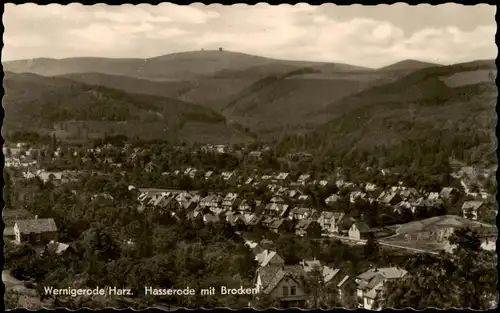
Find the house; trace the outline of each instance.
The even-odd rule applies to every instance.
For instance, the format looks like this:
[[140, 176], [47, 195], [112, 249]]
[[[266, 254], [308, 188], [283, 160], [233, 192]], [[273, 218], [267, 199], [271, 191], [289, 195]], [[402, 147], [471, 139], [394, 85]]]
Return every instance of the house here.
[[288, 173], [287, 173], [281, 172], [283, 173], [279, 173], [276, 177], [276, 180], [281, 183], [289, 183], [290, 181], [291, 175]]
[[203, 216], [203, 222], [206, 224], [211, 224], [220, 222], [220, 219], [218, 214], [213, 214], [209, 213], [204, 215]]
[[211, 179], [214, 173], [213, 171], [207, 171], [204, 175], [204, 179], [207, 180]]
[[438, 200], [440, 196], [439, 193], [435, 192], [431, 192], [431, 194], [430, 192], [427, 198], [429, 200]]
[[276, 195], [281, 196], [283, 196], [287, 194], [288, 192], [288, 188], [283, 186], [281, 188], [280, 186], [276, 192]]
[[225, 172], [221, 173], [222, 180], [224, 180], [226, 184], [231, 185], [237, 184], [236, 183], [238, 178], [236, 174], [233, 172]]
[[263, 213], [268, 216], [286, 217], [286, 214], [287, 216], [289, 210], [289, 206], [285, 204], [274, 203], [270, 203], [265, 206], [264, 211]]
[[315, 259], [307, 261], [306, 260], [302, 260], [300, 263], [305, 273], [308, 273], [315, 269], [321, 269], [322, 267], [321, 262], [318, 260]]
[[301, 194], [302, 193], [298, 190], [293, 189], [295, 190], [290, 190], [288, 194], [288, 197], [294, 199], [294, 198], [298, 198]]
[[316, 269], [320, 271], [323, 279], [324, 284], [328, 284], [334, 280], [334, 279], [340, 271], [340, 269], [334, 269], [327, 266], [320, 264], [322, 263], [318, 260], [314, 259], [315, 260], [307, 261], [303, 260], [300, 264], [301, 264], [305, 273], [309, 273], [314, 270]]
[[311, 235], [315, 230], [317, 233], [317, 235], [321, 236], [321, 227], [318, 223], [313, 220], [309, 218], [307, 218], [299, 221], [295, 226], [295, 233], [299, 236], [303, 237], [301, 236]]
[[356, 283], [354, 279], [347, 275], [339, 275], [338, 273], [337, 277], [339, 278], [338, 283], [336, 280], [336, 288], [338, 292], [338, 294], [341, 299], [345, 299], [349, 297], [355, 296], [356, 286], [357, 288]]
[[357, 285], [357, 296], [359, 300], [358, 305], [359, 308], [363, 308], [369, 310], [379, 309], [374, 306], [375, 299], [380, 298], [381, 294], [380, 292], [383, 288], [383, 286], [387, 281], [392, 280], [401, 279], [407, 275], [407, 271], [396, 267], [392, 267], [388, 268], [377, 268], [371, 269], [363, 273], [356, 277], [355, 281]]
[[451, 187], [444, 187], [439, 194], [440, 198], [444, 200], [448, 200], [452, 198], [453, 196], [457, 191], [455, 188]]
[[194, 179], [198, 177], [199, 173], [200, 172], [196, 169], [191, 169], [191, 170], [188, 175], [191, 179]]
[[375, 184], [371, 183], [367, 183], [364, 188], [365, 192], [370, 192], [375, 190], [376, 188], [377, 190], [377, 186]]
[[251, 214], [245, 213], [240, 215], [240, 218], [245, 225], [250, 226], [251, 222], [256, 218], [256, 216], [255, 214]]
[[309, 181], [311, 177], [309, 174], [304, 174], [300, 175], [297, 181], [297, 183], [301, 184], [302, 185], [306, 185]]
[[192, 168], [188, 168], [184, 170], [183, 175], [188, 176], [190, 175], [191, 171], [193, 171], [196, 169]]
[[292, 220], [292, 219], [299, 220], [304, 219], [310, 216], [311, 214], [311, 209], [307, 208], [299, 207], [294, 207], [290, 212], [288, 218]]
[[353, 191], [349, 193], [349, 199], [351, 203], [356, 203], [354, 202], [358, 199], [364, 199], [366, 195], [367, 194], [360, 191]]
[[300, 195], [297, 199], [297, 201], [304, 203], [308, 203], [306, 202], [310, 201], [311, 197], [308, 195]]
[[57, 242], [53, 240], [51, 240], [45, 247], [44, 252], [43, 250], [42, 254], [52, 254], [59, 255], [67, 253], [76, 252], [76, 248], [72, 245], [70, 245], [63, 243]]
[[344, 214], [343, 214], [338, 218], [336, 226], [340, 235], [344, 236], [348, 236], [349, 231], [352, 226], [352, 225], [356, 220], [352, 217], [350, 217]]
[[219, 195], [213, 194], [215, 195], [210, 195], [206, 197], [202, 198], [199, 204], [200, 207], [203, 208], [219, 207], [222, 203], [222, 199], [223, 200]]
[[279, 204], [284, 203], [284, 199], [283, 198], [278, 196], [274, 196], [274, 197], [270, 199], [270, 203], [272, 203]]
[[379, 199], [380, 196], [383, 192], [384, 191], [380, 188], [376, 188], [372, 190], [366, 192], [367, 194], [367, 198], [372, 202], [377, 199]]
[[408, 201], [416, 199], [419, 195], [418, 191], [414, 188], [408, 188], [406, 189], [399, 192], [399, 193], [403, 200]]
[[25, 242], [33, 244], [45, 244], [53, 240], [57, 240], [58, 232], [57, 227], [53, 218], [47, 218], [39, 219], [36, 215], [34, 219], [26, 220], [17, 220], [14, 225], [14, 229], [15, 237], [16, 242], [20, 244]]
[[397, 204], [394, 208], [394, 213], [401, 214], [407, 210], [412, 212], [412, 214], [415, 214], [416, 210], [416, 206], [411, 203], [412, 202], [406, 201], [401, 201], [401, 202]]
[[181, 204], [174, 198], [176, 197], [164, 197], [157, 199], [159, 200], [155, 205], [155, 206], [160, 214], [164, 215], [168, 213], [174, 212], [182, 208]]
[[252, 212], [252, 207], [249, 202], [248, 200], [244, 199], [239, 203], [238, 208], [238, 210], [242, 212]]
[[265, 249], [256, 255], [255, 259], [261, 267], [267, 266], [270, 265], [284, 265], [284, 260], [276, 251], [272, 251]]
[[261, 181], [265, 183], [270, 182], [272, 180], [272, 176], [268, 175], [264, 175], [261, 177]]
[[248, 158], [251, 160], [255, 160], [257, 161], [262, 159], [262, 152], [258, 151], [252, 151], [248, 154]]
[[336, 220], [340, 217], [340, 214], [332, 212], [323, 211], [322, 213], [321, 211], [318, 221], [322, 229], [323, 233], [328, 233], [326, 234], [334, 233], [338, 233], [338, 229], [336, 224]]
[[245, 214], [243, 216], [245, 217], [244, 221], [246, 221], [247, 226], [251, 226], [252, 227], [257, 225], [260, 224], [264, 217], [262, 215], [258, 216], [254, 214], [249, 215]]
[[332, 195], [325, 199], [325, 204], [330, 207], [333, 207], [339, 200], [340, 198], [341, 197], [336, 194], [332, 194]]
[[481, 201], [466, 201], [462, 206], [461, 210], [462, 214], [463, 217], [474, 220], [477, 220], [478, 216], [478, 213], [479, 209], [483, 207], [484, 203]]
[[323, 187], [327, 187], [329, 183], [329, 181], [327, 180], [321, 180], [318, 182], [319, 186]]
[[286, 231], [287, 229], [287, 225], [284, 218], [272, 218], [272, 219], [269, 223], [268, 221], [268, 226], [269, 230], [275, 233], [282, 233]]
[[355, 240], [364, 240], [368, 239], [369, 235], [371, 234], [371, 230], [369, 226], [364, 222], [360, 221], [355, 221], [349, 229], [348, 234], [349, 238]]
[[240, 214], [229, 214], [226, 217], [226, 221], [232, 226], [230, 227], [238, 228], [246, 225]]
[[234, 193], [228, 193], [224, 199], [222, 203], [222, 205], [223, 209], [228, 210], [236, 209], [240, 203], [242, 201], [238, 198], [238, 194]]
[[395, 205], [402, 201], [403, 200], [399, 194], [400, 193], [392, 192], [391, 193], [385, 194], [382, 200], [383, 203], [387, 205]]
[[256, 288], [259, 294], [268, 296], [272, 299], [279, 302], [281, 308], [304, 307], [307, 296], [304, 289], [304, 279], [305, 273], [300, 265], [287, 266], [283, 265], [268, 265], [270, 266], [260, 267], [257, 271], [256, 284]]

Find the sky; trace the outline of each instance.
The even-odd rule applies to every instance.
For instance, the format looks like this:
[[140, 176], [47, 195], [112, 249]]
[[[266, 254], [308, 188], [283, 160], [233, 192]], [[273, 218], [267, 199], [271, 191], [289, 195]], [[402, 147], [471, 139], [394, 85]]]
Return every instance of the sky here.
[[329, 4], [314, 6], [306, 4], [274, 6], [262, 3], [252, 6], [244, 4], [225, 6], [219, 4], [205, 5], [198, 3], [186, 6], [164, 3], [154, 7], [150, 4], [110, 6], [104, 4], [89, 6], [74, 4], [64, 6], [59, 4], [37, 5], [32, 3], [17, 5], [6, 3], [3, 19], [4, 28], [2, 60], [30, 59], [39, 57], [56, 58], [79, 57], [148, 58], [176, 52], [217, 49], [221, 47], [226, 50], [280, 59], [335, 62], [372, 67], [378, 67], [409, 59], [448, 64], [484, 59], [493, 59], [497, 57], [495, 7], [487, 4], [468, 6], [452, 3], [435, 6], [426, 5], [410, 6], [404, 3], [390, 5], [364, 6], [360, 5], [340, 6]]

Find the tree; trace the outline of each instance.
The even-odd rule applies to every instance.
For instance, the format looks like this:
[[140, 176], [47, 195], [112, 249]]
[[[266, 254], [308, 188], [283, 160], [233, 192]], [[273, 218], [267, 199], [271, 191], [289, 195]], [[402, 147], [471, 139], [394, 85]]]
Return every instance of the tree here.
[[378, 242], [372, 232], [366, 242], [364, 246], [364, 253], [365, 257], [369, 260], [377, 261], [379, 257], [380, 247]]
[[328, 284], [325, 282], [321, 266], [315, 266], [311, 271], [307, 272], [304, 281], [304, 285], [305, 291], [308, 296], [306, 303], [307, 307], [313, 309], [330, 309], [340, 306], [340, 302], [338, 298], [338, 292], [336, 289], [334, 284]]
[[482, 251], [479, 247], [477, 233], [466, 229], [464, 230], [456, 230], [449, 240], [456, 244], [453, 254], [442, 252], [439, 256], [421, 255], [409, 259], [406, 267], [409, 273], [405, 278], [389, 282], [384, 287], [381, 303], [383, 307], [424, 309], [428, 307], [445, 308], [469, 308], [479, 310], [490, 309], [498, 304], [498, 294], [496, 290], [496, 282], [498, 273], [496, 267], [495, 253], [488, 251]]

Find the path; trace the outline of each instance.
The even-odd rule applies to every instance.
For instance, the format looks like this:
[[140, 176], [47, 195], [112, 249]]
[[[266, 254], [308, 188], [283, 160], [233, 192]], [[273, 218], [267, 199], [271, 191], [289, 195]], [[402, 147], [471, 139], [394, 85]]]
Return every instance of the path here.
[[[436, 255], [440, 254], [437, 252], [420, 249], [403, 246], [393, 244], [382, 241], [378, 241], [379, 244], [384, 246], [408, 250], [421, 253], [427, 253]], [[343, 241], [352, 242], [359, 245], [362, 244], [366, 244], [367, 240], [360, 239], [360, 240], [350, 238], [341, 236], [333, 235], [332, 236], [331, 234], [326, 236], [330, 238], [335, 238]], [[319, 240], [326, 239], [324, 238], [323, 238]]]
[[23, 281], [17, 279], [10, 274], [10, 271], [6, 270], [3, 270], [2, 273], [2, 280], [6, 287], [12, 287], [21, 285], [24, 286], [24, 285]]

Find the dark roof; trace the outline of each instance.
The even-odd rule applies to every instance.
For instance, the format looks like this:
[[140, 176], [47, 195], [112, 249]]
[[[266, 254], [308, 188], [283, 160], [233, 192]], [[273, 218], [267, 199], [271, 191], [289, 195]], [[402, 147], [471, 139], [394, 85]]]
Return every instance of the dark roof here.
[[301, 265], [296, 265], [288, 266], [276, 265], [267, 265], [269, 266], [262, 267], [258, 269], [258, 273], [260, 276], [264, 294], [268, 294], [273, 291], [283, 278], [287, 277], [291, 277], [299, 283], [301, 282], [301, 280], [305, 273]]
[[279, 228], [284, 222], [285, 220], [284, 218], [280, 218], [278, 219], [274, 219], [270, 225], [269, 226], [270, 228], [275, 229]]
[[354, 222], [354, 224], [360, 232], [361, 233], [366, 233], [371, 231], [369, 226], [364, 222], [360, 221], [358, 221]]
[[57, 231], [57, 227], [53, 218], [46, 218], [44, 219], [21, 220], [16, 221], [17, 226], [20, 232], [25, 234], [34, 233], [55, 232]]

